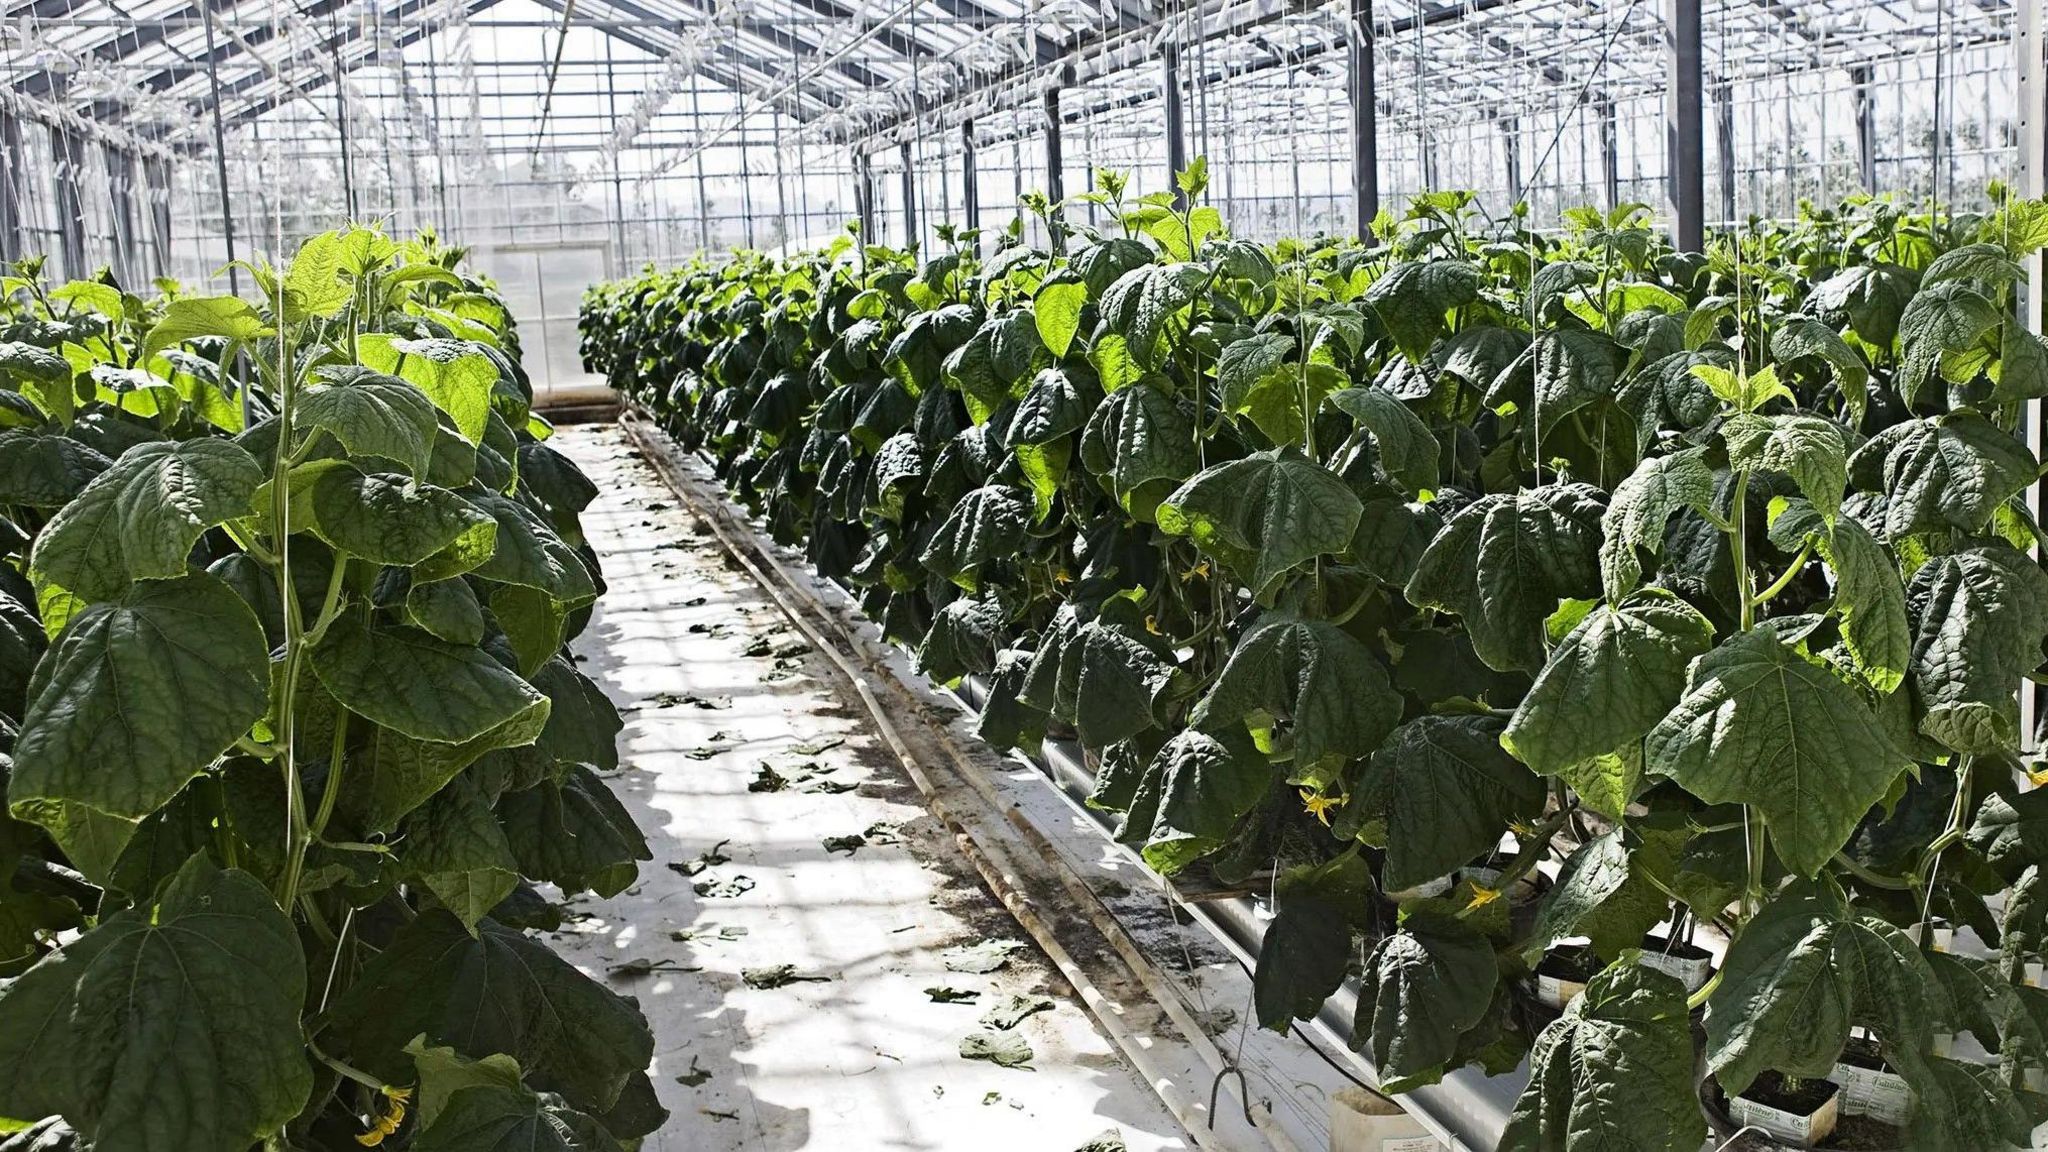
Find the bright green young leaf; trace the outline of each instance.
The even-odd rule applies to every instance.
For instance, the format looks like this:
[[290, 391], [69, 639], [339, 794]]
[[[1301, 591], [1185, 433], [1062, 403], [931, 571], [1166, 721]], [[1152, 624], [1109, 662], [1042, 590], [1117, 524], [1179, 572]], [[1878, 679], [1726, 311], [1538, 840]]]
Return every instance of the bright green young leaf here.
[[108, 1152], [211, 1152], [252, 1146], [278, 1131], [305, 1105], [312, 1083], [300, 1022], [307, 976], [297, 930], [259, 883], [245, 872], [216, 869], [203, 854], [192, 857], [153, 904], [119, 911], [0, 991], [0, 1116], [34, 1118], [60, 1113], [94, 1148]]
[[238, 342], [247, 342], [274, 335], [275, 331], [252, 305], [236, 297], [191, 297], [171, 301], [145, 339], [137, 362], [148, 365], [163, 350], [190, 340], [206, 337], [219, 337]]
[[1662, 972], [1624, 961], [1599, 972], [1559, 1018], [1540, 1033], [1529, 1056], [1530, 1078], [1511, 1114], [1499, 1147], [1500, 1152], [1667, 1152], [1698, 1147], [1707, 1134], [1693, 1085], [1694, 1054], [1683, 984]]
[[1087, 286], [1082, 282], [1053, 279], [1042, 286], [1034, 298], [1032, 313], [1041, 341], [1055, 359], [1064, 358], [1070, 349], [1079, 327], [1081, 311], [1087, 299]]
[[1667, 776], [1708, 803], [1746, 803], [1765, 816], [1774, 852], [1797, 873], [1812, 876], [1842, 847], [1870, 807], [1885, 797], [1907, 762], [1857, 689], [1830, 668], [1788, 645], [1767, 629], [1736, 635], [1694, 663], [1685, 696], [1646, 738], [1646, 769]]
[[1583, 484], [1555, 484], [1517, 493], [1487, 495], [1459, 510], [1432, 541], [1405, 588], [1411, 604], [1459, 614], [1482, 661], [1495, 670], [1538, 670], [1545, 662], [1544, 623], [1564, 598], [1587, 598], [1599, 592], [1600, 578], [1596, 561], [1605, 509], [1599, 491]]
[[1190, 537], [1197, 546], [1243, 576], [1258, 595], [1264, 596], [1294, 567], [1318, 556], [1339, 553], [1349, 544], [1363, 508], [1357, 496], [1335, 475], [1292, 448], [1270, 450], [1208, 468], [1188, 481], [1158, 505], [1159, 525], [1167, 533]]
[[1786, 414], [1769, 417], [1742, 414], [1729, 419], [1722, 428], [1732, 468], [1776, 472], [1790, 477], [1817, 510], [1830, 519], [1839, 510], [1847, 481], [1848, 435], [1837, 423], [1806, 414]]
[[409, 339], [373, 332], [358, 339], [358, 350], [362, 363], [378, 373], [402, 377], [419, 387], [441, 411], [448, 413], [463, 439], [474, 445], [482, 439], [490, 411], [490, 397], [499, 378], [498, 366], [477, 345], [450, 339]]
[[71, 620], [38, 669], [15, 748], [9, 795], [18, 812], [32, 801], [48, 800], [83, 805], [112, 816], [136, 820], [160, 807], [261, 718], [267, 705], [269, 664], [262, 628], [248, 606], [217, 577], [197, 572], [174, 580], [137, 582], [119, 599], [92, 605]]
[[1836, 594], [1832, 610], [1841, 620], [1842, 634], [1859, 673], [1879, 692], [1888, 693], [1897, 688], [1905, 676], [1913, 638], [1907, 619], [1905, 591], [1895, 562], [1860, 521], [1845, 516], [1827, 520], [1806, 501], [1793, 501], [1781, 506], [1774, 501], [1770, 532], [1774, 544], [1789, 552], [1810, 541], [1835, 574]]
[[30, 566], [35, 574], [92, 602], [117, 596], [134, 580], [184, 575], [192, 548], [206, 528], [250, 514], [252, 496], [265, 477], [259, 464], [242, 447], [220, 438], [148, 443], [127, 450], [55, 515], [37, 539]]
[[307, 239], [291, 260], [283, 284], [289, 312], [300, 318], [329, 318], [338, 314], [351, 300], [354, 286], [342, 278], [349, 243], [340, 232], [324, 232]]
[[1772, 399], [1796, 400], [1794, 394], [1778, 380], [1774, 365], [1766, 365], [1753, 372], [1724, 368], [1709, 364], [1696, 364], [1691, 367], [1691, 374], [1705, 382], [1718, 399], [1742, 413], [1754, 413]]
[[1399, 727], [1373, 755], [1352, 802], [1386, 821], [1387, 855], [1381, 880], [1389, 890], [1400, 891], [1422, 885], [1445, 875], [1493, 847], [1510, 821], [1535, 815], [1546, 797], [1543, 781], [1501, 748], [1501, 721], [1489, 716], [1449, 714], [1418, 717]]

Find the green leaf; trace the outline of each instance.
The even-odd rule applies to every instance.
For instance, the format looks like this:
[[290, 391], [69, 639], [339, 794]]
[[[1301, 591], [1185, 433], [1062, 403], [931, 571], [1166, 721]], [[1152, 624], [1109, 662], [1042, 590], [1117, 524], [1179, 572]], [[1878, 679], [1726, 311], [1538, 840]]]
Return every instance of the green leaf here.
[[1365, 962], [1353, 1032], [1353, 1046], [1369, 1050], [1384, 1091], [1395, 1092], [1435, 1081], [1458, 1053], [1462, 1036], [1486, 1018], [1499, 978], [1496, 957], [1485, 935], [1466, 921], [1437, 909], [1419, 905], [1403, 914], [1398, 931], [1379, 940]]
[[405, 599], [406, 618], [414, 625], [449, 643], [461, 645], [480, 644], [485, 632], [482, 610], [476, 595], [467, 582], [459, 578], [414, 583], [408, 588]]
[[346, 241], [342, 233], [331, 231], [314, 235], [305, 241], [291, 260], [283, 282], [288, 308], [296, 318], [328, 318], [337, 315], [353, 298], [353, 285], [342, 278], [343, 264], [352, 242]]
[[1191, 303], [1209, 275], [1201, 265], [1187, 263], [1145, 264], [1125, 273], [1101, 295], [1099, 310], [1104, 326], [1125, 338], [1131, 355], [1142, 368], [1156, 368], [1160, 362], [1160, 340], [1169, 319]]
[[1357, 496], [1334, 474], [1290, 447], [1269, 450], [1202, 470], [1163, 501], [1158, 508], [1159, 525], [1166, 533], [1189, 537], [1202, 550], [1233, 569], [1263, 598], [1289, 570], [1315, 557], [1341, 552], [1350, 542], [1363, 508]]
[[321, 682], [342, 706], [379, 724], [416, 739], [447, 744], [471, 741], [527, 712], [547, 707], [545, 697], [480, 649], [453, 645], [413, 628], [377, 622], [360, 606], [345, 611], [311, 650], [310, 663]]
[[560, 783], [546, 779], [534, 788], [509, 793], [499, 799], [499, 816], [524, 875], [557, 884], [566, 894], [589, 890], [603, 897], [614, 896], [637, 878], [637, 861], [652, 859], [648, 846], [625, 809], [595, 773], [579, 764], [564, 772]]
[[1670, 516], [1688, 508], [1704, 513], [1712, 510], [1715, 486], [1713, 476], [1704, 460], [1704, 448], [1693, 448], [1642, 460], [1633, 473], [1617, 486], [1601, 521], [1602, 537], [1598, 558], [1607, 598], [1619, 600], [1637, 587], [1643, 574], [1638, 551], [1661, 552]]
[[331, 461], [301, 468], [318, 469], [302, 486], [294, 483], [294, 512], [305, 512], [306, 527], [336, 550], [381, 565], [411, 567], [454, 545], [460, 537], [496, 532], [493, 519], [456, 493], [397, 474], [366, 474], [345, 463]]
[[1373, 752], [1400, 718], [1401, 704], [1379, 661], [1364, 644], [1334, 624], [1278, 611], [1267, 612], [1237, 643], [1207, 696], [1193, 709], [1191, 723], [1213, 730], [1239, 722], [1272, 739], [1267, 726], [1290, 721], [1296, 775], [1303, 782], [1335, 778], [1344, 762]]
[[1372, 885], [1369, 868], [1359, 856], [1348, 853], [1324, 864], [1288, 868], [1274, 882], [1274, 918], [1265, 932], [1254, 974], [1254, 1008], [1261, 1026], [1285, 1033], [1296, 1019], [1312, 1019], [1343, 980], [1357, 953], [1352, 942], [1352, 927], [1368, 914]]
[[934, 573], [941, 575], [971, 592], [979, 588], [979, 568], [988, 561], [1013, 558], [1024, 544], [1035, 509], [1030, 498], [1015, 488], [991, 484], [971, 491], [948, 513], [923, 550], [918, 561]]
[[2048, 863], [2048, 790], [2035, 789], [2008, 795], [1996, 793], [1986, 797], [1966, 834], [1965, 841], [2005, 878], [2016, 879], [2026, 868]]
[[490, 398], [500, 376], [495, 362], [476, 343], [447, 339], [407, 339], [384, 333], [368, 333], [358, 339], [358, 354], [362, 363], [380, 374], [400, 376], [418, 386], [440, 410], [448, 414], [461, 437], [471, 445], [481, 442], [490, 413]]
[[1993, 393], [1993, 402], [2006, 403], [2048, 396], [2048, 342], [2017, 323], [2005, 322], [2002, 326], [1999, 357], [1991, 371], [1996, 387]]
[[2020, 736], [2016, 686], [2041, 663], [2041, 643], [2048, 634], [2048, 576], [2036, 561], [2006, 544], [1982, 544], [1954, 554], [1933, 557], [1915, 573], [1905, 595], [1915, 621], [1910, 659], [1916, 698], [1924, 711], [1919, 730], [1959, 753], [2017, 750]]
[[1328, 402], [1349, 415], [1373, 439], [1378, 467], [1394, 486], [1410, 497], [1433, 490], [1439, 485], [1438, 466], [1441, 446], [1426, 424], [1402, 401], [1380, 388], [1349, 388], [1331, 394]]
[[1171, 649], [1163, 642], [1145, 634], [1135, 620], [1116, 621], [1108, 610], [1082, 627], [1066, 660], [1078, 649], [1078, 674], [1072, 685], [1073, 718], [1078, 736], [1085, 747], [1099, 748], [1163, 722], [1181, 682]]
[[1135, 830], [1147, 865], [1168, 876], [1226, 845], [1240, 819], [1264, 798], [1275, 776], [1270, 764], [1245, 738], [1223, 739], [1195, 730], [1184, 731], [1169, 739], [1152, 760], [1130, 806], [1133, 815], [1150, 814], [1149, 824]]
[[1994, 511], [2036, 479], [2039, 467], [2025, 443], [1973, 412], [1962, 409], [1942, 416], [1909, 421], [1888, 427], [1865, 443], [1849, 461], [1858, 488], [1885, 494], [1884, 528], [1887, 539], [1896, 541], [1920, 531], [1958, 528], [1967, 533], [1979, 532]]
[[385, 832], [442, 788], [460, 772], [490, 752], [534, 744], [544, 730], [552, 708], [546, 705], [527, 709], [470, 741], [454, 744], [417, 740], [386, 728], [377, 728], [372, 740], [349, 765], [350, 776], [362, 786], [343, 790], [342, 810], [355, 818], [366, 832]]
[[646, 1068], [653, 1055], [652, 1036], [634, 1004], [581, 973], [540, 942], [486, 918], [474, 936], [449, 912], [429, 909], [399, 930], [385, 949], [372, 957], [328, 1010], [322, 1048], [391, 1083], [409, 1081], [414, 1063], [406, 1050], [416, 1036], [479, 1060], [502, 1052], [527, 1069], [536, 1087], [562, 1093], [574, 1106], [600, 1112], [612, 1107], [633, 1075]]
[[[1659, 588], [1634, 592], [1618, 604], [1598, 603], [1556, 646], [1501, 737], [1502, 744], [1539, 774], [1576, 776], [1584, 763], [1615, 754], [1640, 755], [1640, 741], [1667, 713], [1683, 693], [1690, 661], [1712, 648], [1712, 624], [1688, 603]], [[1582, 798], [1597, 811], [1619, 820], [1632, 794], [1582, 794]]]
[[1835, 573], [1836, 593], [1832, 610], [1840, 619], [1844, 640], [1859, 673], [1879, 692], [1890, 693], [1904, 680], [1913, 638], [1907, 619], [1905, 592], [1894, 561], [1862, 523], [1850, 517], [1825, 518], [1806, 501], [1794, 501], [1781, 505], [1774, 501], [1770, 532], [1773, 543], [1789, 552], [1810, 540]]
[[425, 478], [430, 466], [437, 420], [434, 402], [419, 387], [399, 377], [346, 368], [322, 370], [323, 383], [311, 385], [298, 395], [294, 415], [294, 427], [329, 433], [354, 456], [377, 456], [408, 467], [413, 476]]
[[1008, 430], [1007, 438], [1013, 449], [1023, 446], [1047, 444], [1082, 428], [1095, 407], [1101, 400], [1100, 394], [1062, 368], [1050, 368], [1038, 373], [1022, 398]]
[[1779, 361], [1817, 360], [1827, 365], [1843, 397], [1849, 422], [1853, 426], [1860, 424], [1867, 406], [1869, 369], [1862, 357], [1833, 329], [1815, 320], [1793, 316], [1784, 321], [1771, 333], [1770, 356]]
[[1496, 845], [1509, 822], [1540, 811], [1546, 794], [1542, 780], [1500, 747], [1501, 721], [1489, 716], [1449, 714], [1422, 716], [1401, 725], [1372, 756], [1352, 803], [1386, 821], [1387, 854], [1380, 879], [1387, 890], [1404, 891], [1446, 875]]
[[[1938, 371], [1946, 354], [1967, 351], [2001, 322], [1998, 306], [1962, 279], [1925, 283], [1903, 310], [1899, 323], [1901, 354], [1895, 385], [1909, 408], [1918, 401], [1920, 391]], [[1952, 382], [1964, 383], [1967, 377]]]
[[1877, 1031], [1889, 1053], [1903, 1058], [1927, 1051], [1933, 1022], [1946, 1016], [1947, 1001], [1919, 949], [1895, 926], [1846, 904], [1833, 886], [1801, 886], [1770, 899], [1730, 946], [1722, 966], [1721, 982], [1707, 1001], [1707, 1065], [1725, 1090], [1739, 1094], [1765, 1069], [1808, 1078], [1828, 1075], [1848, 1039], [1853, 1024]]
[[249, 303], [234, 296], [185, 298], [170, 301], [144, 340], [138, 363], [147, 365], [164, 349], [196, 338], [217, 337], [244, 343], [274, 335], [275, 331]]
[[1706, 383], [1714, 396], [1743, 414], [1753, 414], [1765, 404], [1774, 399], [1796, 400], [1795, 395], [1778, 380], [1774, 365], [1766, 365], [1751, 373], [1741, 368], [1730, 369], [1711, 364], [1693, 364], [1690, 369], [1691, 374]]
[[1804, 655], [1767, 629], [1737, 634], [1693, 664], [1685, 696], [1646, 737], [1646, 769], [1669, 777], [1707, 803], [1749, 803], [1764, 815], [1777, 856], [1796, 872], [1811, 877], [1844, 845], [1870, 807], [1886, 796], [1894, 779], [1909, 765], [1859, 692], [1831, 668]]
[[199, 573], [172, 580], [139, 582], [118, 600], [92, 605], [70, 621], [38, 668], [16, 745], [9, 794], [17, 813], [28, 813], [35, 802], [56, 801], [86, 806], [112, 816], [135, 820], [159, 808], [263, 716], [268, 702], [269, 657], [261, 626], [247, 605], [218, 577]]
[[520, 880], [519, 865], [486, 799], [468, 778], [458, 777], [406, 820], [404, 865], [473, 933], [479, 921], [511, 893]]
[[1624, 832], [1617, 827], [1587, 842], [1568, 857], [1539, 907], [1536, 922], [1523, 948], [1525, 959], [1534, 966], [1545, 952], [1573, 937], [1588, 936], [1593, 952], [1610, 961], [1641, 944], [1644, 934], [1665, 918], [1669, 910], [1665, 896], [1644, 875], [1645, 866], [1637, 851], [1624, 842]]
[[1033, 301], [1032, 315], [1041, 341], [1055, 359], [1064, 358], [1068, 353], [1079, 327], [1081, 311], [1087, 299], [1087, 286], [1079, 281], [1049, 280], [1040, 288]]
[[1112, 392], [1085, 425], [1081, 443], [1083, 464], [1090, 472], [1107, 479], [1110, 493], [1132, 518], [1149, 523], [1155, 519], [1158, 503], [1199, 468], [1192, 420], [1169, 395], [1157, 388], [1140, 384]]
[[1672, 976], [1626, 961], [1598, 973], [1561, 1016], [1540, 1033], [1529, 1056], [1530, 1079], [1516, 1103], [1499, 1146], [1500, 1152], [1667, 1152], [1700, 1146], [1707, 1132], [1693, 1086], [1694, 1055], [1683, 985]]
[[54, 516], [37, 539], [30, 566], [34, 574], [92, 602], [116, 597], [134, 580], [184, 575], [193, 546], [208, 528], [251, 513], [251, 499], [265, 475], [253, 457], [233, 442], [212, 438], [187, 441], [146, 443], [126, 451]]
[[1477, 300], [1482, 282], [1481, 270], [1467, 261], [1446, 259], [1423, 262], [1401, 262], [1393, 264], [1366, 291], [1360, 300], [1374, 311], [1393, 338], [1398, 348], [1411, 362], [1420, 363], [1444, 329], [1448, 311]]
[[[435, 1085], [435, 1106], [431, 1113], [422, 1107], [419, 1128], [411, 1146], [419, 1152], [620, 1152], [621, 1145], [598, 1120], [566, 1106], [557, 1098], [535, 1093], [520, 1082], [518, 1063], [500, 1055], [470, 1065], [453, 1076], [421, 1060], [421, 1092], [424, 1100], [430, 1084]], [[426, 1052], [453, 1052], [441, 1047]]]
[[1847, 479], [1848, 434], [1831, 420], [1802, 414], [1785, 414], [1769, 417], [1744, 414], [1732, 417], [1721, 429], [1728, 446], [1730, 464], [1736, 469], [1773, 471], [1790, 477], [1815, 508], [1831, 519], [1840, 508]]
[[550, 710], [539, 743], [540, 749], [557, 763], [586, 765], [598, 771], [609, 772], [618, 768], [617, 739], [624, 726], [621, 717], [604, 692], [568, 660], [557, 656], [546, 661], [532, 678], [532, 684], [550, 698]]
[[0, 990], [0, 1115], [27, 1119], [60, 1113], [94, 1148], [110, 1152], [208, 1152], [247, 1147], [273, 1135], [304, 1106], [312, 1086], [300, 1022], [305, 996], [305, 964], [296, 929], [259, 883], [242, 871], [216, 869], [203, 855], [192, 857], [153, 904], [120, 911]]
[[1599, 589], [1600, 579], [1596, 559], [1604, 510], [1600, 492], [1584, 484], [1555, 484], [1516, 493], [1487, 495], [1459, 510], [1439, 532], [1422, 557], [1404, 592], [1411, 605], [1457, 613], [1463, 620], [1479, 658], [1494, 670], [1537, 670], [1545, 663], [1544, 623], [1563, 599], [1592, 597]]
[[[574, 549], [561, 539], [547, 522], [520, 501], [497, 493], [468, 492], [464, 498], [496, 521], [496, 531], [487, 559], [469, 570], [482, 579], [534, 589], [563, 605], [577, 607], [595, 600], [598, 591], [590, 572]], [[464, 548], [474, 536], [465, 532], [455, 547]]]
[[0, 504], [37, 508], [59, 508], [73, 500], [93, 480], [108, 469], [112, 462], [98, 451], [66, 435], [19, 431], [0, 432]]
[[1216, 364], [1216, 374], [1219, 404], [1233, 411], [1241, 410], [1260, 382], [1282, 370], [1294, 353], [1297, 340], [1290, 334], [1266, 331], [1224, 344]]

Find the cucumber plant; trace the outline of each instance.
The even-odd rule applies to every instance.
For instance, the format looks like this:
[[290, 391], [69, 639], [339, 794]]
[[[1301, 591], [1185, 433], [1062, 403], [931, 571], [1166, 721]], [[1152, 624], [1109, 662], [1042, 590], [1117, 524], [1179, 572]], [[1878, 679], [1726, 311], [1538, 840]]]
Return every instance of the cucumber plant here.
[[646, 1075], [653, 1040], [636, 1006], [555, 956], [527, 930], [560, 926], [560, 912], [534, 886], [616, 894], [650, 853], [599, 774], [617, 767], [618, 714], [563, 649], [588, 621], [603, 580], [577, 520], [595, 487], [545, 440], [505, 304], [488, 284], [457, 272], [461, 251], [356, 227], [312, 237], [286, 265], [247, 264], [261, 299], [191, 296], [166, 281], [147, 299], [107, 278], [46, 288], [33, 261], [0, 283], [0, 505], [5, 507], [0, 705], [8, 754], [0, 776], [0, 1127], [34, 1125], [35, 1139], [102, 1148], [226, 1152], [254, 1147], [353, 1147], [395, 1136], [424, 1148], [611, 1148], [653, 1130], [663, 1117]]

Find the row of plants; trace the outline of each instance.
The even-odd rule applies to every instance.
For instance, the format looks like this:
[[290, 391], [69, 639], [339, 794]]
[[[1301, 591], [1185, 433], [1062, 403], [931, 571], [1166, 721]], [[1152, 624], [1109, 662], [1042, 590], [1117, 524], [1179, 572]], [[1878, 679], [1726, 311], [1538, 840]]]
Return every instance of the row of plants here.
[[2048, 207], [1994, 191], [1995, 212], [1978, 218], [1865, 199], [1716, 237], [1705, 254], [1672, 251], [1641, 206], [1575, 211], [1555, 233], [1438, 192], [1374, 223], [1377, 241], [1245, 242], [1208, 206], [1200, 162], [1168, 193], [1131, 198], [1114, 172], [1085, 194], [1113, 223], [1096, 231], [1037, 199], [1053, 247], [943, 228], [937, 253], [895, 252], [847, 235], [828, 249], [780, 260], [745, 252], [593, 288], [583, 303], [584, 354], [825, 574], [858, 589], [867, 612], [938, 681], [986, 680], [981, 735], [1004, 748], [1076, 737], [1097, 771], [1094, 799], [1153, 868], [1273, 896], [1256, 978], [1257, 1019], [1278, 1030], [1318, 1012], [1348, 974], [1362, 983], [1354, 1035], [1395, 1093], [1467, 1066], [1528, 1075], [1501, 1148], [1693, 1150], [1731, 1115], [1786, 1127], [1756, 1106], [1820, 1095], [1882, 1129], [1863, 1146], [1982, 1150], [2027, 1141], [2048, 1061], [2048, 993], [2035, 986], [2047, 929], [2048, 795], [2028, 787], [2018, 695], [2043, 663], [2048, 593], [2026, 497], [2043, 469], [2019, 430], [2026, 404], [2048, 394], [2048, 347], [2017, 319], [2022, 262], [2048, 242]]
[[534, 930], [560, 927], [561, 910], [537, 885], [611, 895], [630, 883], [648, 847], [601, 776], [615, 767], [619, 716], [564, 648], [586, 625], [604, 582], [577, 518], [596, 492], [536, 416], [507, 307], [489, 284], [460, 272], [461, 250], [356, 227], [309, 238], [286, 264], [244, 263], [259, 299], [190, 295], [168, 280], [140, 293], [106, 276], [52, 287], [30, 259], [0, 281], [0, 773], [0, 1147], [193, 1152], [410, 1146], [425, 1152], [621, 1148], [664, 1119], [647, 1075], [653, 1039], [637, 1007], [553, 954]]

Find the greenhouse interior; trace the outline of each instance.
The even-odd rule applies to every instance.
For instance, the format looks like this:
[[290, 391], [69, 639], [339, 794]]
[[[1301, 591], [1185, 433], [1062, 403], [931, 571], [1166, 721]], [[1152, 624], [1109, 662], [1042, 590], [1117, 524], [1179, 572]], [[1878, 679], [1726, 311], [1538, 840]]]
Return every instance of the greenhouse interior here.
[[997, 1149], [1024, 1152], [1979, 1152], [2048, 1148], [2048, 326], [2048, 13], [2016, 0], [0, 0], [0, 1152], [756, 1152]]

